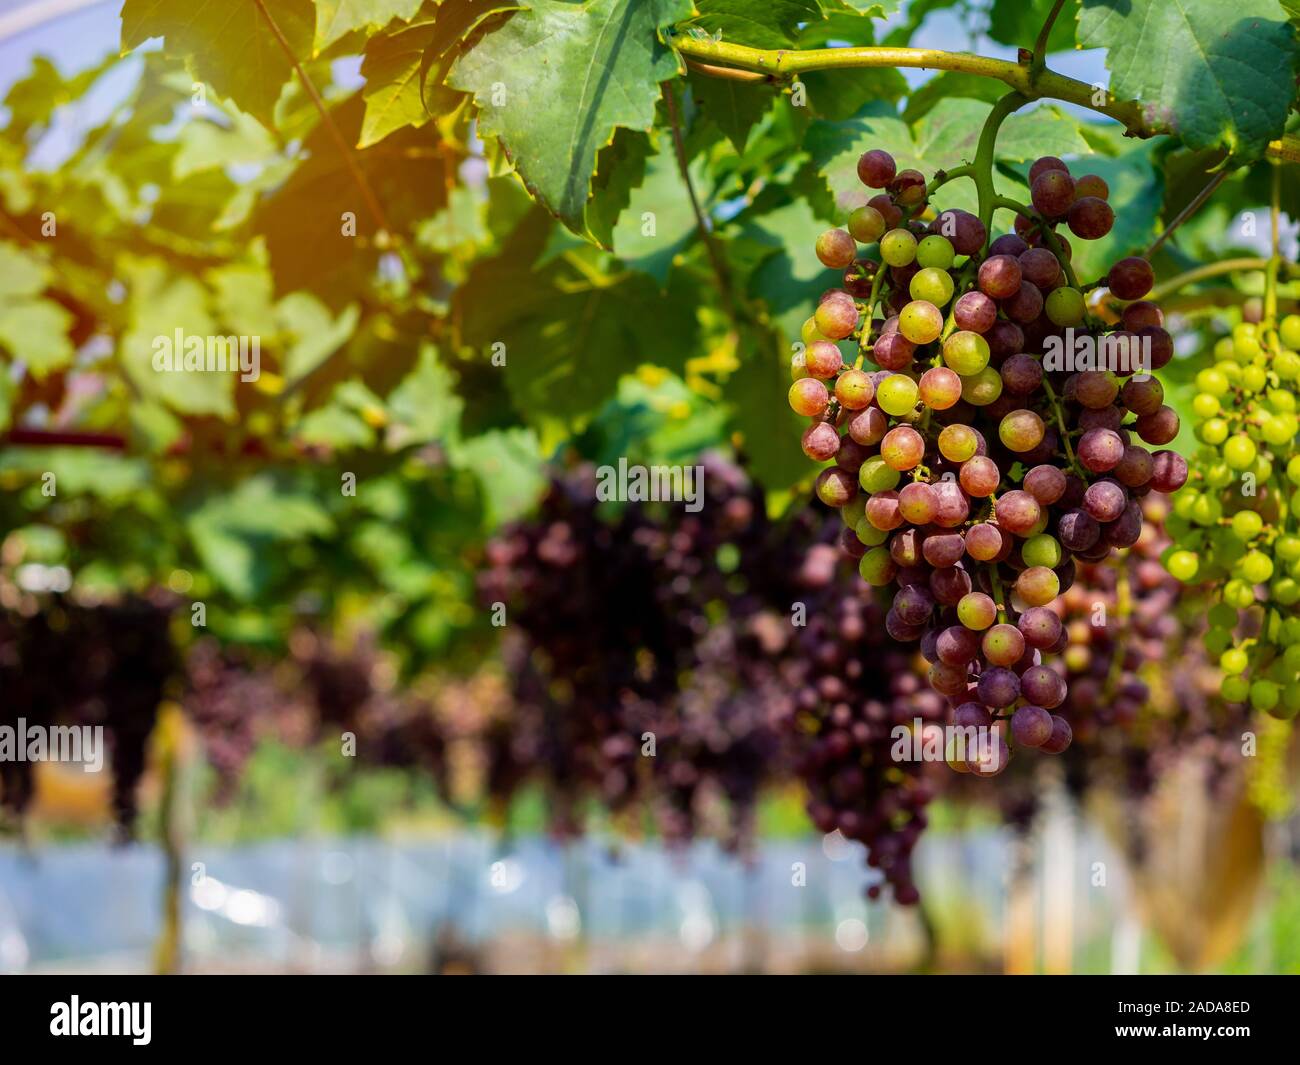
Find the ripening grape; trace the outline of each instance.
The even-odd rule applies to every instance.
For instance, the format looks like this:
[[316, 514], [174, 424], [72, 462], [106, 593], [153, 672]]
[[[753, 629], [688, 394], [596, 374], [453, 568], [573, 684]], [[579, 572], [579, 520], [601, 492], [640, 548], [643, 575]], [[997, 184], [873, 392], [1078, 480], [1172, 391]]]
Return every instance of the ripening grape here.
[[909, 285], [909, 292], [914, 300], [924, 300], [938, 307], [946, 306], [953, 294], [955, 284], [947, 270], [933, 267], [926, 267], [918, 271], [912, 278]]
[[864, 244], [870, 244], [879, 242], [886, 229], [884, 218], [878, 210], [868, 205], [863, 205], [852, 212], [849, 216], [847, 224], [849, 232], [855, 241]]
[[822, 381], [811, 378], [803, 378], [794, 382], [789, 391], [789, 401], [792, 408], [799, 415], [813, 417], [821, 416], [829, 404], [829, 394], [825, 385]]
[[837, 345], [828, 341], [817, 341], [808, 347], [805, 353], [805, 367], [811, 376], [820, 379], [827, 379], [838, 374], [843, 365], [842, 355]]
[[973, 498], [983, 498], [991, 495], [996, 491], [1001, 479], [1001, 473], [996, 464], [991, 459], [981, 456], [975, 456], [963, 463], [959, 476], [959, 482], [963, 490]]
[[818, 259], [828, 268], [843, 269], [852, 263], [857, 253], [857, 247], [853, 237], [848, 232], [838, 229], [832, 229], [826, 231], [817, 238], [815, 249]]
[[905, 472], [918, 466], [924, 457], [925, 444], [924, 438], [915, 430], [909, 426], [899, 426], [890, 430], [880, 444], [880, 455], [892, 469]]
[[984, 334], [996, 323], [997, 307], [995, 302], [982, 292], [973, 290], [961, 296], [954, 305], [953, 315], [956, 326], [960, 330]]
[[819, 499], [829, 506], [838, 508], [850, 502], [858, 495], [858, 481], [851, 473], [838, 467], [832, 467], [825, 470], [818, 476], [815, 490]]
[[896, 416], [900, 416], [911, 412], [919, 399], [919, 388], [917, 382], [903, 374], [892, 374], [884, 379], [877, 387], [876, 402], [885, 413]]
[[1068, 226], [1075, 235], [1085, 239], [1094, 240], [1106, 236], [1113, 226], [1115, 216], [1113, 210], [1107, 202], [1097, 197], [1085, 196], [1074, 201], [1068, 212]]
[[931, 343], [939, 337], [943, 327], [943, 315], [937, 306], [928, 301], [914, 299], [903, 307], [899, 314], [899, 331], [908, 341], [918, 345]]
[[892, 156], [883, 150], [874, 149], [864, 153], [859, 159], [857, 165], [857, 175], [864, 185], [873, 188], [886, 188], [896, 177], [896, 165]]
[[846, 294], [839, 298], [828, 298], [821, 303], [814, 314], [816, 328], [826, 337], [832, 340], [843, 339], [851, 335], [858, 325], [858, 311], [851, 298]]
[[937, 233], [932, 233], [919, 241], [916, 253], [916, 262], [923, 268], [933, 268], [946, 271], [953, 265], [955, 250], [953, 244], [944, 236]]
[[1031, 181], [1031, 202], [1034, 208], [1049, 219], [1062, 217], [1068, 212], [1075, 201], [1075, 183], [1067, 172], [1060, 170], [1047, 170]]
[[980, 334], [966, 330], [960, 330], [949, 336], [944, 342], [942, 352], [943, 360], [948, 367], [963, 377], [968, 377], [979, 373], [988, 366], [990, 359], [990, 351], [988, 343]]
[[1083, 295], [1076, 289], [1064, 286], [1048, 293], [1044, 305], [1045, 312], [1050, 320], [1058, 326], [1077, 326], [1083, 322], [1086, 308]]
[[899, 482], [901, 476], [898, 470], [892, 467], [881, 456], [872, 456], [863, 463], [859, 470], [859, 484], [863, 490], [874, 495], [894, 488]]
[[946, 367], [931, 367], [921, 377], [919, 383], [919, 395], [922, 402], [932, 410], [947, 410], [961, 400], [962, 384], [960, 377], [953, 370]]
[[999, 424], [999, 438], [1008, 449], [1015, 452], [1025, 452], [1034, 449], [1044, 438], [1045, 426], [1040, 416], [1033, 411], [1021, 409], [1008, 413]]
[[987, 405], [996, 401], [1002, 392], [1002, 379], [999, 373], [989, 365], [975, 374], [962, 378], [962, 398], [967, 402], [978, 407]]
[[880, 238], [879, 245], [882, 260], [888, 265], [894, 267], [906, 267], [915, 260], [918, 243], [915, 236], [908, 229], [896, 228], [888, 231]]
[[979, 266], [978, 277], [979, 290], [993, 300], [1004, 300], [1016, 295], [1022, 284], [1022, 276], [1018, 261], [1010, 255], [992, 255]]

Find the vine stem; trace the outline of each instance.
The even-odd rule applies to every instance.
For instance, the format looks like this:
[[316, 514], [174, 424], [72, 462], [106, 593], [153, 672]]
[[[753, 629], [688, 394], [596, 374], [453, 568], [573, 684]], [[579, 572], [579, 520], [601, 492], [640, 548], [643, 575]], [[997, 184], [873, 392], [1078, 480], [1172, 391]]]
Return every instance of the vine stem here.
[[729, 317], [738, 324], [739, 318], [736, 302], [733, 297], [730, 275], [705, 218], [690, 174], [681, 125], [674, 93], [669, 82], [663, 82], [662, 93], [668, 114], [677, 165], [688, 192], [700, 235], [719, 283], [720, 292]]
[[371, 185], [357, 163], [353, 150], [332, 116], [314, 83], [301, 64], [284, 34], [262, 0], [254, 0], [260, 14], [269, 27], [281, 49], [289, 60], [340, 153], [352, 179], [381, 232], [390, 237], [394, 236], [386, 215]]
[[1270, 213], [1271, 225], [1271, 256], [1265, 271], [1265, 283], [1263, 317], [1263, 327], [1266, 338], [1276, 355], [1279, 347], [1276, 331], [1277, 323], [1277, 290], [1279, 267], [1281, 263], [1280, 246], [1280, 182], [1281, 166], [1274, 163], [1272, 177]]
[[[1267, 270], [1272, 259], [1257, 257], [1240, 257], [1206, 264], [1170, 278], [1155, 287], [1144, 299], [1154, 302], [1161, 302], [1164, 297], [1185, 287], [1215, 277], [1227, 274], [1263, 270]], [[1277, 269], [1285, 272], [1290, 280], [1300, 279], [1300, 265], [1280, 262]]]
[[[676, 34], [672, 38], [672, 47], [700, 72], [713, 75], [716, 69], [744, 72], [775, 76], [845, 68], [903, 68], [953, 71], [998, 80], [1031, 99], [1048, 98], [1072, 103], [1107, 116], [1123, 124], [1130, 135], [1143, 138], [1176, 133], [1170, 121], [1157, 118], [1137, 101], [1120, 99], [1106, 90], [1100, 103], [1095, 100], [1102, 91], [1092, 85], [1055, 72], [1045, 67], [1036, 70], [1030, 62], [1016, 62], [961, 52], [905, 47], [857, 47], [765, 50], [737, 44]], [[1267, 154], [1274, 158], [1300, 162], [1300, 137], [1287, 136], [1269, 143]]]
[[1219, 171], [1203, 189], [1183, 208], [1159, 237], [1142, 253], [1142, 257], [1149, 260], [1178, 228], [1200, 208], [1232, 171], [1225, 169]]
[[1030, 98], [1020, 91], [1013, 91], [1000, 98], [994, 105], [986, 119], [977, 145], [976, 156], [971, 168], [977, 190], [979, 219], [985, 228], [986, 244], [991, 234], [992, 218], [998, 198], [993, 182], [996, 138], [1001, 125], [1008, 116], [1028, 102]]
[[1045, 65], [1047, 46], [1053, 26], [1064, 5], [1065, 0], [1057, 0], [1047, 16], [1036, 40], [1032, 55], [1031, 65], [1036, 71], [1044, 69]]

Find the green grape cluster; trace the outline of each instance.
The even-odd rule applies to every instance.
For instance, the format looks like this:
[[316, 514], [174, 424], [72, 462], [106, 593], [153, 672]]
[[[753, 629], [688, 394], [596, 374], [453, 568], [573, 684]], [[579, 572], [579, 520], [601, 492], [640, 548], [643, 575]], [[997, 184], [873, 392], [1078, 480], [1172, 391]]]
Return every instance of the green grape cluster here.
[[1288, 315], [1278, 323], [1248, 320], [1245, 316], [1213, 344], [1213, 364], [1197, 372], [1192, 407], [1199, 447], [1190, 458], [1191, 477], [1185, 490], [1176, 498], [1168, 526], [1175, 543], [1162, 556], [1167, 570], [1182, 582], [1206, 584], [1218, 602], [1210, 609], [1206, 646], [1223, 671], [1222, 695], [1231, 702], [1249, 702], [1254, 709], [1288, 720], [1300, 712], [1300, 453], [1295, 445], [1300, 426], [1297, 392], [1300, 385], [1300, 315]]

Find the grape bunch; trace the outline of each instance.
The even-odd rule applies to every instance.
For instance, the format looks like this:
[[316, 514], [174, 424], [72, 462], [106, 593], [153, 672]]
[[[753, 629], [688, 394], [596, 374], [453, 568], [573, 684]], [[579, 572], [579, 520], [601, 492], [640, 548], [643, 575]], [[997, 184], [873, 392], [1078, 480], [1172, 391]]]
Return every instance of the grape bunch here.
[[1294, 441], [1300, 425], [1296, 402], [1300, 370], [1300, 315], [1285, 316], [1276, 326], [1245, 313], [1213, 346], [1214, 363], [1196, 373], [1193, 406], [1198, 447], [1191, 457], [1193, 483], [1177, 500], [1168, 526], [1176, 542], [1164, 554], [1168, 571], [1180, 580], [1212, 589], [1217, 600], [1210, 609], [1206, 646], [1223, 670], [1222, 697], [1287, 720], [1300, 712], [1300, 460]]
[[791, 368], [790, 406], [810, 421], [801, 441], [806, 456], [824, 466], [816, 478], [815, 495], [840, 512], [855, 536], [844, 541], [866, 583], [895, 590], [885, 628], [898, 641], [920, 640], [933, 688], [952, 702], [956, 726], [995, 727], [996, 741], [976, 760], [950, 757], [952, 768], [993, 776], [1006, 766], [1009, 743], [1057, 754], [1070, 745], [1071, 725], [1057, 711], [1067, 699], [1065, 681], [1042, 658], [1066, 650], [1068, 634], [1050, 605], [1075, 581], [1076, 561], [1094, 562], [1137, 542], [1142, 530], [1141, 497], [1150, 491], [1173, 492], [1187, 480], [1186, 461], [1163, 447], [1178, 434], [1179, 420], [1150, 371], [1168, 364], [1174, 347], [1158, 307], [1145, 299], [1155, 279], [1145, 259], [1121, 258], [1104, 279], [1113, 297], [1129, 302], [1117, 322], [1104, 322], [1090, 311], [1073, 271], [1069, 239], [1056, 231], [1062, 221], [1076, 238], [1097, 239], [1109, 231], [1115, 219], [1104, 180], [1090, 174], [1075, 179], [1061, 159], [1039, 158], [1029, 170], [1032, 204], [1017, 211], [1015, 230], [991, 240], [982, 219], [961, 210], [934, 211], [923, 174], [897, 168], [889, 153], [872, 149], [859, 158], [858, 175], [867, 188], [882, 190], [815, 243], [820, 262], [843, 273], [843, 286], [828, 290], [806, 323]]
[[868, 866], [879, 869], [884, 879], [867, 887], [868, 898], [879, 898], [887, 884], [898, 904], [913, 905], [921, 898], [913, 879], [912, 853], [928, 823], [926, 808], [938, 790], [930, 762], [894, 759], [896, 728], [912, 729], [919, 718], [922, 731], [940, 726], [948, 714], [945, 700], [927, 687], [912, 655], [884, 637], [884, 613], [867, 586], [836, 579], [837, 550], [829, 544], [811, 547], [798, 574], [808, 606], [807, 624], [792, 631], [783, 671], [797, 708], [793, 724], [798, 734], [806, 738], [797, 769], [809, 792], [808, 814], [820, 832], [835, 832], [866, 845]]
[[[127, 596], [116, 602], [87, 604], [62, 594], [44, 598], [29, 611], [5, 611], [0, 621], [0, 724], [16, 725], [20, 717], [30, 726], [103, 727], [113, 776], [112, 800], [118, 826], [123, 835], [131, 835], [137, 811], [137, 785], [145, 769], [148, 741], [161, 702], [180, 671], [170, 632], [171, 598], [162, 593], [155, 597]], [[31, 762], [0, 761], [0, 778], [5, 806], [20, 814], [32, 798]]]

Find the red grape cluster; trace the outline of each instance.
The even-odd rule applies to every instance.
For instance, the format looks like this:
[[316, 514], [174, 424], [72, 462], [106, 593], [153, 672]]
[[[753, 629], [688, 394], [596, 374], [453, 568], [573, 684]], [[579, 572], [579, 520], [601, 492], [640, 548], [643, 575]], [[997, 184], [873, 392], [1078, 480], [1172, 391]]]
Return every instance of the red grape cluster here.
[[[64, 595], [45, 598], [31, 611], [5, 611], [0, 621], [0, 724], [15, 726], [20, 718], [29, 726], [103, 727], [113, 774], [113, 805], [120, 831], [129, 836], [137, 813], [137, 785], [145, 767], [148, 741], [160, 705], [179, 669], [170, 634], [171, 598], [164, 594], [154, 598], [129, 596], [117, 602], [86, 604]], [[0, 770], [4, 805], [21, 814], [32, 796], [31, 762], [2, 760]]]
[[1057, 711], [1066, 701], [1066, 684], [1042, 657], [1065, 651], [1069, 636], [1051, 605], [1075, 580], [1075, 559], [1092, 563], [1137, 542], [1142, 528], [1141, 497], [1152, 490], [1171, 492], [1186, 482], [1186, 463], [1176, 452], [1144, 448], [1167, 444], [1178, 434], [1178, 420], [1149, 371], [1167, 364], [1174, 350], [1158, 307], [1145, 299], [1154, 277], [1145, 259], [1122, 258], [1105, 278], [1113, 296], [1130, 302], [1117, 323], [1093, 317], [1072, 270], [1069, 240], [1055, 229], [1063, 221], [1075, 237], [1098, 239], [1114, 224], [1105, 181], [1089, 174], [1076, 180], [1059, 158], [1039, 158], [1029, 170], [1033, 206], [1016, 215], [1015, 230], [991, 241], [982, 220], [958, 209], [934, 213], [923, 174], [896, 170], [889, 153], [873, 149], [861, 157], [857, 171], [866, 187], [883, 190], [850, 214], [846, 228], [822, 233], [815, 249], [825, 266], [844, 271], [844, 285], [824, 293], [792, 361], [791, 407], [811, 420], [801, 440], [807, 457], [825, 465], [815, 481], [817, 498], [840, 511], [855, 535], [844, 542], [867, 584], [896, 589], [884, 623], [894, 640], [920, 640], [933, 687], [954, 705], [953, 725], [995, 730], [978, 759], [950, 756], [952, 768], [993, 776], [1007, 765], [1009, 743], [1058, 754], [1071, 743], [1071, 726]]
[[793, 721], [797, 734], [807, 737], [797, 768], [809, 792], [808, 815], [821, 832], [835, 831], [866, 846], [868, 865], [881, 871], [884, 880], [868, 886], [867, 896], [878, 899], [887, 883], [899, 904], [912, 905], [921, 898], [913, 878], [912, 853], [927, 824], [926, 807], [937, 791], [929, 762], [893, 758], [898, 727], [911, 730], [920, 718], [922, 731], [942, 724], [948, 713], [944, 699], [927, 688], [913, 656], [884, 637], [884, 612], [866, 586], [847, 587], [836, 576], [837, 550], [828, 544], [813, 546], [799, 572], [808, 606], [807, 625], [793, 630], [784, 670], [798, 710]]

